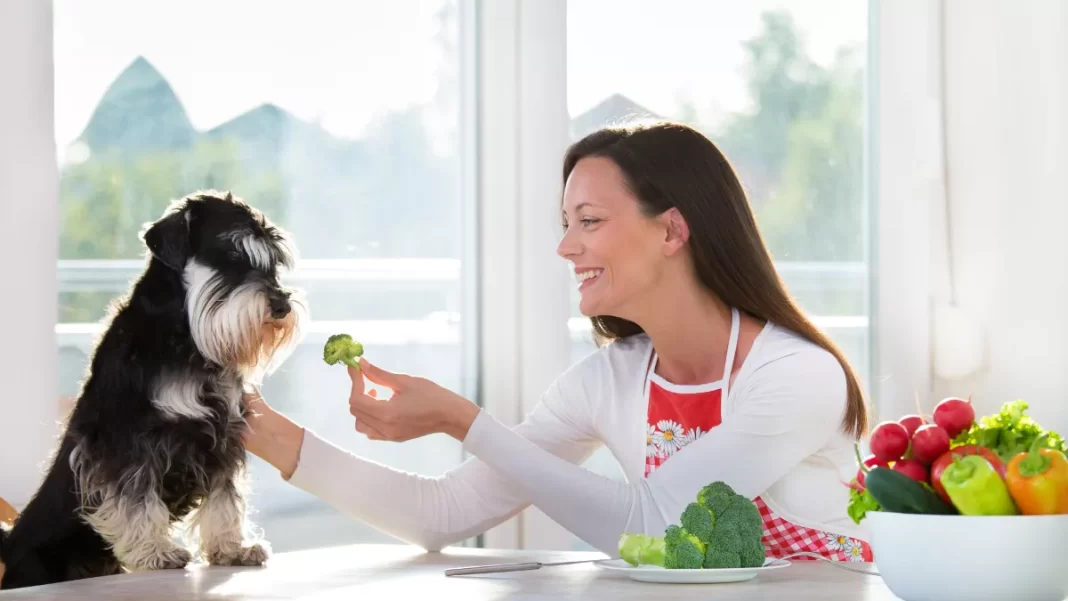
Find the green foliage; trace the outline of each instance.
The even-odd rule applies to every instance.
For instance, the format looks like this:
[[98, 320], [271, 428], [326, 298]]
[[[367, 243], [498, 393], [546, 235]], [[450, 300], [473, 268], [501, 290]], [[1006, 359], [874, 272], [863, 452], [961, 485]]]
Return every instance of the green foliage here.
[[[747, 61], [745, 74], [751, 109], [730, 115], [717, 128], [700, 122], [693, 105], [683, 105], [679, 114], [705, 131], [716, 141], [738, 172], [756, 212], [764, 237], [776, 260], [807, 261], [859, 261], [864, 259], [864, 78], [864, 49], [840, 48], [832, 64], [826, 68], [810, 59], [789, 13], [769, 12], [762, 15], [762, 31], [744, 44]], [[849, 305], [822, 309], [826, 311], [863, 310]]]

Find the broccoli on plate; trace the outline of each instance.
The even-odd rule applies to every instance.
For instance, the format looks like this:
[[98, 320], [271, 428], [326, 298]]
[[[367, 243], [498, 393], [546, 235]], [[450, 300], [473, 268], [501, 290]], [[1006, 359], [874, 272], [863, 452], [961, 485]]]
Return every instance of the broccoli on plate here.
[[643, 565], [664, 566], [665, 544], [665, 538], [640, 534], [623, 533], [619, 540], [619, 554], [622, 559], [633, 566]]
[[363, 353], [363, 347], [361, 343], [355, 340], [348, 334], [336, 334], [329, 337], [324, 346], [324, 361], [329, 365], [334, 365], [341, 362], [347, 365], [359, 369], [359, 364], [358, 359]]
[[[708, 537], [702, 540], [708, 545], [702, 566], [707, 569], [761, 567], [766, 561], [766, 551], [762, 542], [763, 522], [758, 509], [752, 501], [736, 492], [723, 482], [715, 482], [703, 488], [698, 495], [698, 502], [686, 509], [693, 514], [699, 514], [695, 506], [704, 508], [713, 518], [713, 526], [708, 532]], [[697, 519], [691, 516], [691, 521]]]
[[707, 549], [707, 544], [681, 526], [675, 525], [669, 525], [665, 532], [665, 544], [664, 565], [665, 569], [701, 569]]

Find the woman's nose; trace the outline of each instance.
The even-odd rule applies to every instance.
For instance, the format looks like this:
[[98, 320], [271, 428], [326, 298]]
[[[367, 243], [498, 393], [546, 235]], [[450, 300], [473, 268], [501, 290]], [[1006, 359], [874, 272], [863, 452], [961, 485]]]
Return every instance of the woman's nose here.
[[577, 241], [569, 229], [561, 239], [557, 248], [557, 254], [564, 258], [576, 256], [581, 253], [581, 246]]

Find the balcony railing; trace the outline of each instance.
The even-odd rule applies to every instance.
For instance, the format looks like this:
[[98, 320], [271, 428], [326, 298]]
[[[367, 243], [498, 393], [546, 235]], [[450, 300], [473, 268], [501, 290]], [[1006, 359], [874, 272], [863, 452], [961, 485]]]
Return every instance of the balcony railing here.
[[[409, 285], [416, 289], [457, 289], [461, 275], [461, 261], [450, 259], [400, 258], [366, 259], [304, 259], [287, 278], [287, 283], [300, 288], [337, 284], [358, 284], [361, 294], [371, 297], [377, 293], [376, 289], [394, 289], [399, 285]], [[459, 344], [461, 333], [459, 312], [442, 309], [405, 319], [312, 320], [308, 325], [306, 343], [320, 344], [325, 336], [338, 331], [359, 331], [361, 339], [369, 344], [385, 345], [428, 344]], [[58, 263], [59, 294], [88, 291], [116, 296], [124, 294], [145, 265], [139, 260], [63, 260]], [[844, 294], [861, 295], [866, 288], [867, 271], [864, 263], [784, 262], [776, 266], [791, 288], [803, 296], [805, 290], [840, 291]], [[86, 349], [102, 326], [96, 322], [81, 323], [56, 323], [55, 330], [59, 347]], [[869, 321], [867, 314], [860, 313], [848, 315], [813, 315], [813, 320], [820, 326], [835, 334], [866, 332]], [[589, 341], [590, 328], [588, 320], [576, 316], [569, 319], [568, 326], [573, 342]]]

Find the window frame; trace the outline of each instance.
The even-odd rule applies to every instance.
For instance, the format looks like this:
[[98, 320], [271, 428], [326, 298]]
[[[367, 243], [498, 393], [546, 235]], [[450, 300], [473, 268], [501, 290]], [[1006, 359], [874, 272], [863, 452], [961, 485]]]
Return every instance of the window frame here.
[[[464, 223], [477, 222], [477, 234], [463, 256], [465, 307], [464, 340], [479, 340], [465, 359], [464, 390], [475, 390], [474, 400], [505, 424], [514, 425], [537, 403], [543, 390], [569, 366], [569, 313], [567, 264], [554, 253], [558, 233], [559, 161], [569, 141], [566, 96], [566, 0], [461, 0], [462, 77], [461, 127], [464, 137], [463, 193], [477, 196]], [[868, 215], [873, 221], [870, 250], [872, 375], [870, 387], [879, 417], [907, 412], [915, 396], [930, 393], [930, 243], [932, 202], [936, 200], [940, 149], [916, 156], [930, 142], [915, 122], [935, 123], [938, 96], [932, 57], [939, 33], [935, 9], [922, 3], [881, 3], [870, 0], [869, 62]], [[14, 93], [0, 97], [0, 154], [0, 217], [20, 225], [13, 236], [0, 237], [0, 250], [20, 260], [10, 264], [9, 280], [20, 285], [20, 295], [0, 294], [0, 312], [21, 316], [8, 325], [0, 352], [1, 414], [24, 412], [14, 437], [0, 437], [0, 456], [33, 458], [16, 464], [5, 462], [3, 496], [20, 508], [39, 480], [38, 469], [51, 455], [59, 417], [55, 340], [57, 301], [55, 240], [59, 232], [58, 183], [54, 129], [51, 3], [26, 0], [0, 4], [0, 76]], [[480, 545], [501, 548], [567, 548], [572, 536], [533, 507], [479, 537]], [[904, 234], [919, 236], [919, 244], [904, 244]], [[17, 198], [45, 199], [50, 202], [16, 203]]]

